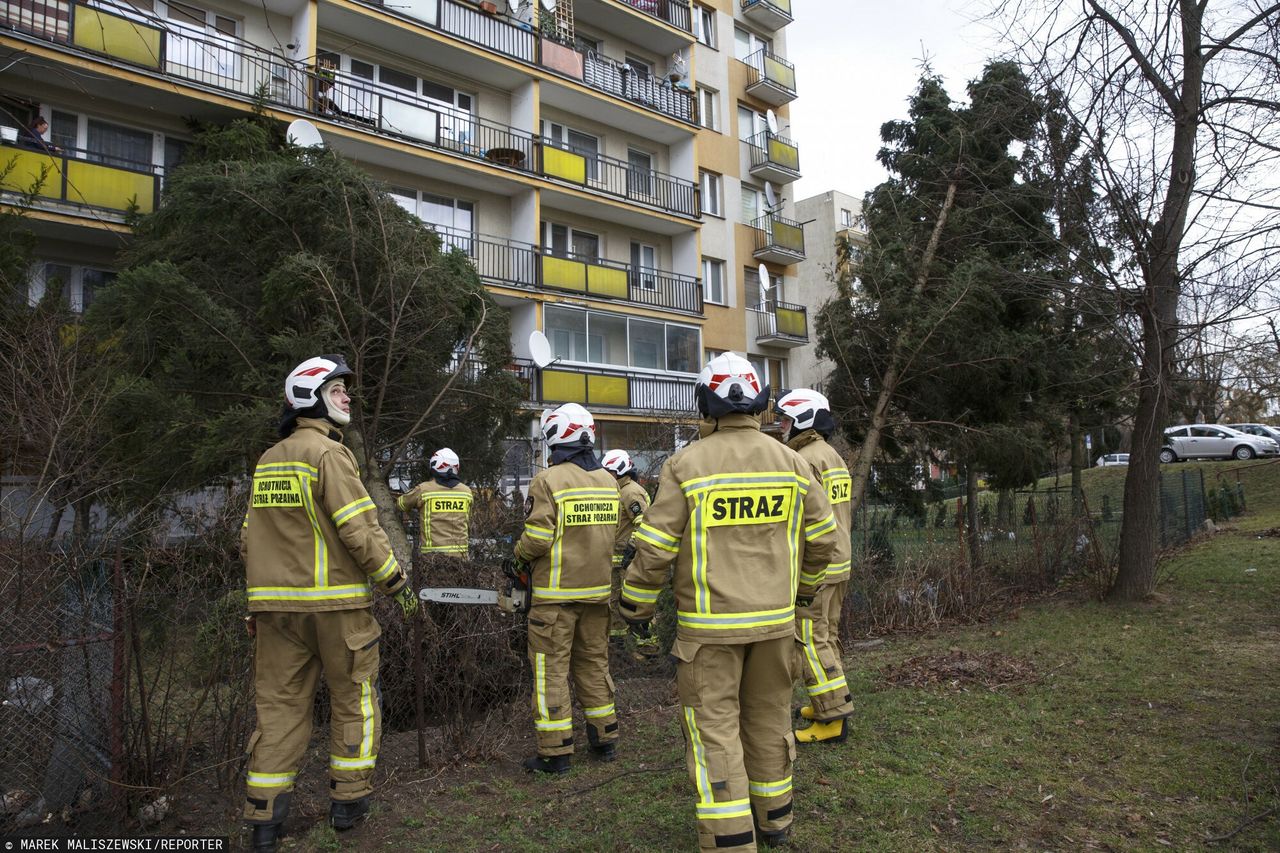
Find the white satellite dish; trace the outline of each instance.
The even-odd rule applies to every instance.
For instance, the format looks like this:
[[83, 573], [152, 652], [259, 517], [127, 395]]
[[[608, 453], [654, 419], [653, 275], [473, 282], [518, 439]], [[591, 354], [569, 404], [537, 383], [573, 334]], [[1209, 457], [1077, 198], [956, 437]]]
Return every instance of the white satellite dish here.
[[550, 13], [554, 13], [556, 6], [556, 0], [541, 0], [541, 5], [544, 10]]
[[324, 146], [324, 141], [317, 127], [309, 121], [304, 119], [297, 119], [290, 123], [286, 131], [286, 136], [289, 143], [298, 147], [311, 148], [319, 148]]
[[552, 354], [552, 350], [549, 340], [543, 332], [536, 330], [530, 333], [528, 343], [531, 357], [538, 368], [545, 368], [555, 361]]
[[766, 122], [768, 129], [771, 134], [776, 134], [778, 131], [778, 122], [777, 117], [773, 110], [770, 109], [766, 111]]
[[760, 264], [757, 269], [760, 285], [760, 297], [762, 306], [768, 302], [768, 294], [771, 287], [771, 281], [768, 269], [764, 264]]
[[771, 214], [778, 204], [778, 198], [771, 182], [766, 182], [765, 187], [766, 204]]

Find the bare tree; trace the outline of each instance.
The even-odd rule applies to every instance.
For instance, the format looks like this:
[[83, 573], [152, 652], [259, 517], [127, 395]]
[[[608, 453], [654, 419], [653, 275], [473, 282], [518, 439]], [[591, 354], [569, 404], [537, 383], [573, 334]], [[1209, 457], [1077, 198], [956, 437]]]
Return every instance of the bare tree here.
[[[1154, 589], [1157, 541], [1159, 477], [1157, 453], [1169, 414], [1179, 340], [1187, 336], [1179, 315], [1185, 294], [1201, 286], [1260, 281], [1259, 268], [1275, 268], [1280, 206], [1280, 62], [1280, 3], [1240, 0], [1211, 5], [1208, 0], [1085, 0], [1078, 15], [1049, 0], [1000, 0], [994, 9], [1021, 60], [1035, 68], [1045, 88], [1060, 91], [1083, 139], [1105, 215], [1093, 223], [1093, 239], [1111, 250], [1100, 273], [1099, 303], [1117, 303], [1133, 328], [1138, 384], [1131, 460], [1126, 480], [1119, 571], [1110, 597], [1121, 600], [1142, 599]], [[1251, 294], [1237, 295], [1239, 306], [1250, 304]]]

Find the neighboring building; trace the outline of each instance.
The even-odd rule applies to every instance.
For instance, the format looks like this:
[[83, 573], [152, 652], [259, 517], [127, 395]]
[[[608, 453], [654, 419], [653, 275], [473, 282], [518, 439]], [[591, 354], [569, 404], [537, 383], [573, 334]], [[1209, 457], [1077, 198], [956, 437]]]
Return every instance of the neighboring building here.
[[[847, 238], [856, 243], [863, 243], [866, 237], [861, 198], [833, 190], [795, 202], [796, 218], [805, 224], [809, 255], [797, 268], [796, 299], [814, 314], [836, 293], [832, 278], [839, 274], [836, 247], [839, 238]], [[791, 358], [795, 386], [819, 388], [824, 382], [833, 365], [817, 356], [816, 335], [811, 335], [811, 343], [794, 351]]]
[[[158, 204], [165, 174], [180, 162], [189, 139], [185, 118], [225, 122], [261, 100], [267, 115], [284, 122], [307, 117], [331, 147], [385, 180], [397, 201], [470, 255], [496, 300], [508, 309], [535, 435], [537, 410], [560, 402], [581, 401], [597, 414], [601, 449], [632, 446], [651, 424], [690, 420], [695, 378], [709, 352], [745, 351], [777, 387], [789, 384], [792, 352], [809, 341], [808, 317], [794, 272], [806, 246], [785, 186], [799, 177], [799, 150], [786, 136], [787, 104], [796, 97], [795, 71], [786, 58], [783, 28], [791, 21], [790, 0], [583, 0], [535, 3], [416, 0], [384, 5], [382, 0], [61, 0], [47, 3], [0, 0], [0, 125], [5, 126], [0, 159], [16, 162], [0, 189], [26, 190], [44, 167], [51, 174], [29, 219], [40, 241], [35, 290], [57, 275], [77, 309], [111, 276], [131, 206], [146, 214]], [[538, 372], [529, 361], [528, 335], [545, 331], [559, 362]], [[48, 119], [50, 153], [11, 137], [38, 115]], [[531, 462], [542, 450], [522, 439], [511, 450]], [[772, 288], [763, 295], [757, 268], [764, 263]], [[527, 463], [513, 459], [514, 479], [526, 480]]]

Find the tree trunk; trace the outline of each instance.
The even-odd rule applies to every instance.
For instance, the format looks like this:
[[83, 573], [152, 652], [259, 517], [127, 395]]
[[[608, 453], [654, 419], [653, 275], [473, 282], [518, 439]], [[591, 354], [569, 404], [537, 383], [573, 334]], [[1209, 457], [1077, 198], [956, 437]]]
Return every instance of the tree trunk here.
[[1073, 517], [1078, 518], [1084, 514], [1084, 496], [1082, 482], [1082, 470], [1090, 465], [1087, 458], [1083, 431], [1080, 425], [1078, 413], [1072, 412], [1069, 417], [1068, 433], [1071, 453], [1071, 488]]
[[981, 564], [981, 555], [979, 521], [977, 470], [973, 465], [966, 465], [967, 533], [971, 569], [977, 569]]
[[396, 505], [396, 499], [387, 482], [387, 476], [377, 459], [371, 457], [366, 447], [361, 431], [349, 424], [344, 430], [345, 441], [350, 446], [361, 468], [361, 479], [377, 508], [379, 523], [388, 536], [394, 553], [402, 566], [412, 566], [413, 557], [408, 535], [402, 522], [400, 512]]
[[[906, 353], [903, 341], [907, 336], [902, 334], [895, 343], [882, 379], [880, 391], [851, 476], [851, 513], [856, 514], [864, 501], [866, 488], [872, 465], [887, 418], [889, 409], [906, 360]], [[922, 258], [920, 268], [913, 286], [912, 301], [918, 300], [923, 293], [938, 245], [949, 214], [954, 204], [957, 186], [953, 180], [949, 185], [939, 214]]]

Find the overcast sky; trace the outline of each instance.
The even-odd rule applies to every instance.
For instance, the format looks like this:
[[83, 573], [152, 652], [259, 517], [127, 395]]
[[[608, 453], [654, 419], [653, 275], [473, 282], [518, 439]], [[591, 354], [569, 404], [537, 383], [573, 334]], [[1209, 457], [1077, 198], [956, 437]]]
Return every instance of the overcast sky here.
[[879, 147], [879, 127], [884, 121], [906, 117], [906, 101], [919, 78], [921, 57], [928, 55], [935, 71], [943, 75], [952, 97], [963, 97], [966, 82], [977, 75], [995, 48], [987, 26], [969, 23], [969, 16], [983, 4], [958, 0], [908, 0], [898, 3], [875, 0], [793, 0], [794, 22], [786, 27], [787, 54], [796, 67], [798, 99], [791, 104], [791, 137], [799, 146], [802, 177], [793, 187], [796, 200], [836, 189], [859, 197], [887, 176], [874, 157]]

